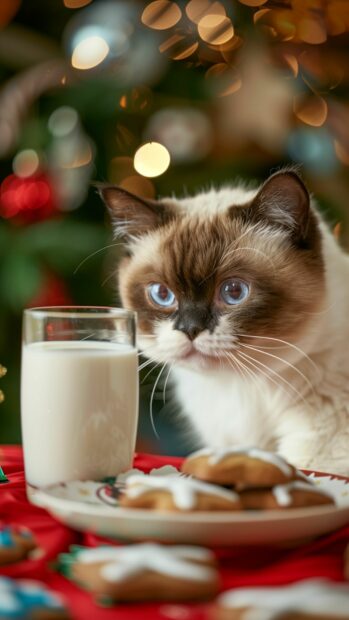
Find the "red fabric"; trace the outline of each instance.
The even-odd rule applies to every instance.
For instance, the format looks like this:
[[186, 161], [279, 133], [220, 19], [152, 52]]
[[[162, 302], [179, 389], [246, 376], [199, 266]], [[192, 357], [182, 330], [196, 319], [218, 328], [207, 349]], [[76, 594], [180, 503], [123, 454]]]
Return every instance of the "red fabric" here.
[[[53, 562], [58, 553], [67, 551], [71, 543], [95, 546], [100, 543], [101, 539], [90, 533], [81, 534], [73, 531], [58, 522], [45, 511], [28, 503], [25, 492], [22, 451], [18, 446], [7, 446], [0, 449], [0, 463], [9, 481], [0, 485], [0, 523], [22, 525], [30, 528], [45, 553], [40, 558], [1, 568], [0, 574], [18, 578], [27, 577], [40, 579], [53, 589], [64, 595], [74, 620], [140, 620], [172, 620], [205, 620], [207, 605], [174, 605], [170, 604], [122, 605], [108, 609], [96, 607], [90, 595], [54, 571]], [[343, 581], [343, 551], [349, 540], [349, 525], [335, 532], [294, 549], [250, 548], [215, 549], [220, 565], [223, 589], [239, 586], [264, 585], [279, 585], [314, 577], [324, 577], [336, 581]], [[179, 466], [180, 458], [140, 454], [135, 457], [135, 466], [147, 472], [152, 468], [168, 464]]]

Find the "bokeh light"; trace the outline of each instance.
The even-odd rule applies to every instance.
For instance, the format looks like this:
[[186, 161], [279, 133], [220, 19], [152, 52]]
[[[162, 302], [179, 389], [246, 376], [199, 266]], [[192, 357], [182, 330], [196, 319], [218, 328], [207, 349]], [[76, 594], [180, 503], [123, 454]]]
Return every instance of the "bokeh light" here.
[[239, 0], [241, 4], [252, 7], [258, 7], [264, 5], [269, 0]]
[[202, 40], [212, 45], [218, 45], [223, 44], [233, 38], [234, 34], [234, 29], [231, 21], [229, 17], [215, 14], [209, 14], [203, 17], [202, 17], [198, 24], [198, 31]]
[[39, 157], [36, 151], [32, 149], [25, 149], [17, 153], [13, 160], [13, 164], [12, 165], [14, 173], [19, 177], [23, 178], [28, 177], [32, 175], [38, 170], [40, 162]]
[[144, 10], [141, 17], [142, 23], [151, 28], [158, 30], [164, 30], [172, 27], [178, 23], [182, 15], [180, 8], [176, 3], [168, 0], [156, 0], [150, 3]]
[[241, 76], [226, 63], [218, 63], [211, 66], [206, 72], [205, 76], [211, 83], [213, 92], [219, 97], [230, 95], [236, 92], [241, 88], [242, 84]]
[[170, 164], [170, 155], [166, 147], [159, 143], [155, 142], [150, 142], [141, 146], [136, 152], [134, 158], [134, 167], [137, 172], [143, 176], [148, 177], [157, 177], [164, 173], [168, 168]]
[[63, 0], [64, 6], [67, 8], [74, 9], [78, 9], [86, 6], [92, 2], [94, 0]]
[[48, 127], [51, 133], [56, 137], [63, 137], [68, 135], [78, 126], [79, 120], [78, 114], [76, 110], [69, 106], [62, 106], [58, 108], [50, 115], [48, 123]]
[[145, 136], [147, 139], [159, 142], [167, 148], [171, 156], [172, 161], [180, 163], [198, 161], [206, 157], [212, 147], [213, 139], [213, 134], [211, 124], [209, 119], [204, 112], [193, 107], [180, 107], [178, 108], [167, 108], [156, 112], [150, 119], [146, 129]]
[[320, 96], [314, 94], [308, 97], [304, 97], [303, 95], [297, 95], [294, 99], [294, 112], [298, 119], [307, 124], [315, 127], [319, 127], [323, 125], [327, 119], [328, 109], [326, 101]]
[[345, 146], [339, 141], [335, 139], [334, 142], [334, 146], [336, 155], [340, 162], [347, 166], [349, 166], [349, 145]]
[[120, 187], [138, 196], [151, 199], [155, 198], [155, 193], [156, 195], [154, 184], [147, 178], [143, 176], [133, 174], [132, 176], [127, 177], [120, 183]]
[[226, 15], [226, 11], [224, 6], [221, 2], [209, 0], [190, 0], [187, 4], [185, 10], [187, 15], [192, 22], [198, 24], [202, 18], [209, 14], [212, 15], [219, 15], [224, 16]]
[[327, 38], [326, 28], [323, 21], [314, 17], [308, 16], [302, 18], [298, 24], [297, 33], [300, 39], [305, 42], [311, 44], [320, 44], [325, 42]]
[[186, 59], [193, 55], [199, 47], [199, 43], [184, 35], [174, 34], [165, 41], [159, 45], [159, 50], [162, 54], [166, 54], [170, 58], [177, 61]]
[[302, 163], [308, 170], [316, 174], [331, 175], [338, 165], [331, 133], [325, 128], [313, 128], [307, 127], [297, 129], [290, 133], [288, 140], [288, 150], [289, 154], [294, 161]]
[[109, 46], [103, 37], [95, 35], [85, 38], [76, 45], [72, 54], [71, 63], [74, 68], [81, 70], [87, 70], [95, 67], [104, 61], [109, 52]]

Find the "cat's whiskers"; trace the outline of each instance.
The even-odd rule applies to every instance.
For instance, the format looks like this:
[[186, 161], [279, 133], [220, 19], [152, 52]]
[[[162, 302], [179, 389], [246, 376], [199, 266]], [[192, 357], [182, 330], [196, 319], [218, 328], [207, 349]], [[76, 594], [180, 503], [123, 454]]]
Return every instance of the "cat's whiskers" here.
[[[272, 373], [273, 377], [276, 377], [290, 388], [293, 393], [298, 396], [299, 399], [302, 400], [306, 407], [309, 407], [309, 404], [301, 393], [287, 380], [283, 377], [277, 372], [266, 365], [259, 360], [253, 358], [245, 352], [239, 351], [237, 355], [243, 356], [244, 359], [250, 360], [250, 364], [252, 361], [259, 366], [259, 371], [262, 372], [261, 368], [265, 369], [265, 370], [269, 376], [269, 379], [272, 380], [273, 378], [268, 373]], [[281, 388], [282, 387], [280, 384], [276, 384]]]
[[166, 394], [166, 390], [168, 382], [170, 375], [171, 372], [174, 366], [174, 364], [172, 364], [169, 366], [169, 370], [166, 377], [163, 389], [163, 402], [165, 406], [166, 401], [165, 394]]
[[[150, 369], [142, 380], [141, 384], [145, 384], [144, 383], [147, 378], [161, 363], [162, 362], [158, 362]], [[154, 364], [153, 360], [152, 361]]]
[[314, 389], [313, 385], [307, 376], [303, 373], [295, 366], [290, 362], [276, 355], [263, 350], [263, 348], [245, 344], [240, 342], [240, 346], [256, 352], [256, 353], [265, 355], [279, 361], [284, 364], [298, 374], [306, 383], [314, 395]]
[[[247, 386], [249, 386], [251, 378], [256, 387], [260, 391], [261, 387], [257, 377], [242, 361], [238, 359], [236, 355], [228, 354], [227, 352], [226, 356], [230, 364], [233, 369], [237, 368], [238, 372], [240, 369], [240, 374], [245, 381], [247, 382]], [[233, 366], [235, 362], [236, 366]]]
[[110, 248], [120, 246], [125, 244], [121, 243], [114, 243], [104, 246], [104, 247], [97, 250], [90, 254], [81, 261], [75, 269], [73, 273], [74, 276], [82, 266], [86, 262], [91, 258], [101, 252]]
[[[257, 365], [256, 360], [246, 354], [241, 352], [236, 352], [236, 355], [242, 358], [245, 362], [245, 363], [250, 365], [256, 370], [253, 374], [257, 375], [262, 375], [267, 381], [275, 385], [278, 389], [283, 391], [292, 400], [293, 395], [289, 393], [285, 386], [281, 384], [275, 379], [271, 376], [269, 372], [266, 372]], [[251, 372], [254, 372], [251, 370], [250, 368]]]
[[152, 428], [157, 439], [160, 439], [159, 435], [157, 432], [154, 421], [153, 410], [153, 402], [156, 389], [156, 387], [164, 370], [166, 367], [166, 363], [164, 363], [161, 368], [157, 377], [154, 383], [151, 394], [150, 403], [150, 419]]
[[[289, 347], [296, 351], [311, 364], [316, 373], [320, 372], [318, 367], [314, 361], [299, 347], [293, 343], [274, 337], [262, 336], [247, 334], [237, 333], [233, 336], [214, 336], [218, 339], [222, 339], [226, 341], [230, 341], [236, 343], [238, 346], [241, 342], [237, 338], [251, 338], [270, 341], [275, 342], [279, 342], [286, 347]], [[268, 347], [263, 347], [263, 349]]]

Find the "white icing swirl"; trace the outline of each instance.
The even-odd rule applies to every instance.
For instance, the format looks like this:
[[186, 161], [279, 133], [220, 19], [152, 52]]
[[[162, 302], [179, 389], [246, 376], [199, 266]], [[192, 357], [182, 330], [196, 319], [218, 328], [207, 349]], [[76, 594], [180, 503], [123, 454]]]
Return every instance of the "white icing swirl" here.
[[132, 576], [148, 571], [152, 571], [162, 574], [191, 581], [198, 581], [209, 582], [217, 576], [216, 570], [212, 567], [203, 565], [195, 562], [214, 562], [214, 554], [207, 549], [199, 547], [183, 546], [177, 546], [169, 547], [151, 543], [144, 543], [120, 547], [103, 547], [79, 550], [76, 557], [77, 562], [86, 564], [98, 562], [104, 562], [100, 569], [101, 576], [108, 582], [121, 582]]
[[332, 499], [333, 499], [329, 493], [319, 489], [313, 485], [307, 483], [299, 480], [296, 480], [286, 484], [273, 486], [272, 493], [275, 499], [279, 506], [289, 506], [292, 502], [292, 496], [291, 494], [292, 490], [303, 490], [309, 492], [313, 492], [324, 495]]
[[[274, 620], [280, 612], [290, 611], [311, 613], [325, 616], [326, 614], [348, 619], [349, 609], [349, 588], [347, 584], [332, 583], [324, 579], [312, 579], [281, 587], [273, 588], [269, 587], [259, 588], [244, 588], [225, 591], [218, 599], [218, 604], [227, 608], [238, 608], [251, 607], [244, 616], [244, 620]], [[261, 616], [256, 615], [257, 608]]]
[[225, 458], [231, 455], [245, 455], [249, 457], [258, 459], [265, 462], [272, 464], [288, 477], [291, 477], [293, 473], [293, 469], [280, 455], [254, 447], [248, 447], [244, 448], [229, 448], [215, 449], [205, 448], [197, 451], [189, 455], [188, 459], [196, 458], [198, 456], [209, 456], [209, 463], [213, 464], [217, 464]]
[[128, 497], [133, 498], [138, 497], [154, 489], [169, 492], [172, 496], [175, 506], [182, 510], [189, 510], [195, 507], [198, 493], [202, 493], [211, 495], [234, 502], [239, 501], [239, 496], [234, 492], [212, 484], [206, 483], [196, 479], [178, 476], [171, 476], [157, 477], [149, 475], [150, 476], [132, 476], [127, 480], [125, 492]]

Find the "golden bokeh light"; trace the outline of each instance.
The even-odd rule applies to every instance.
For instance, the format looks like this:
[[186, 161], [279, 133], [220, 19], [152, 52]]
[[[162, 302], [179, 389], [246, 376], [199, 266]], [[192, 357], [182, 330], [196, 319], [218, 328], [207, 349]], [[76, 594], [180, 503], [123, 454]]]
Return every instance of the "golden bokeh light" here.
[[241, 4], [252, 7], [258, 7], [264, 5], [269, 0], [239, 0]]
[[316, 127], [322, 126], [326, 121], [328, 113], [328, 107], [326, 101], [320, 96], [315, 94], [305, 98], [303, 95], [297, 95], [294, 99], [293, 109], [297, 118], [306, 124]]
[[109, 47], [105, 39], [99, 36], [91, 36], [84, 39], [78, 43], [74, 49], [71, 60], [71, 63], [74, 68], [82, 70], [87, 70], [95, 67], [104, 61], [109, 52]]
[[214, 88], [217, 96], [223, 97], [224, 96], [230, 95], [238, 91], [242, 85], [241, 77], [226, 63], [217, 63], [211, 67], [206, 71], [205, 78], [210, 80], [211, 79], [215, 81]]
[[347, 166], [349, 166], [349, 146], [345, 146], [340, 142], [336, 139], [334, 141], [334, 147], [336, 155], [340, 162]]
[[286, 53], [282, 56], [287, 66], [290, 70], [292, 75], [295, 79], [298, 75], [299, 71], [299, 64], [297, 59], [294, 55]]
[[198, 24], [202, 18], [209, 14], [214, 15], [226, 16], [226, 11], [224, 6], [221, 2], [209, 0], [190, 0], [186, 6], [185, 10], [188, 17], [194, 23]]
[[38, 170], [40, 162], [38, 155], [36, 151], [32, 149], [25, 149], [15, 155], [12, 165], [14, 173], [18, 176], [24, 178], [28, 177], [32, 175]]
[[150, 28], [158, 30], [166, 30], [176, 25], [181, 18], [182, 14], [181, 10], [176, 3], [168, 0], [155, 0], [148, 5], [144, 10], [141, 17], [142, 23]]
[[86, 6], [92, 2], [92, 0], [63, 0], [63, 3], [66, 8], [74, 9], [78, 9], [83, 7]]
[[159, 176], [167, 170], [170, 164], [170, 155], [165, 146], [157, 142], [150, 142], [143, 145], [136, 151], [133, 164], [136, 171], [143, 176], [151, 178]]
[[64, 163], [61, 164], [61, 167], [67, 169], [72, 169], [82, 167], [88, 165], [92, 160], [93, 153], [91, 145], [87, 142], [80, 151], [74, 155], [74, 157]]
[[193, 41], [192, 39], [180, 34], [175, 34], [158, 46], [161, 53], [166, 53], [167, 56], [173, 60], [183, 60], [190, 57], [198, 48], [199, 45], [197, 41]]
[[310, 44], [320, 44], [325, 42], [327, 38], [327, 34], [325, 24], [319, 19], [309, 16], [307, 17], [303, 17], [299, 22], [297, 26], [297, 33], [299, 38], [303, 41]]
[[267, 8], [266, 8], [258, 10], [254, 13], [253, 18], [254, 23], [257, 24], [262, 18], [271, 13], [271, 9]]
[[119, 104], [122, 109], [134, 112], [142, 112], [148, 110], [151, 105], [153, 101], [153, 94], [150, 88], [143, 86], [133, 88], [122, 96], [119, 100]]
[[1, 0], [0, 5], [0, 26], [3, 27], [8, 24], [15, 15], [19, 8], [21, 4], [21, 0]]
[[119, 185], [124, 189], [140, 197], [152, 199], [155, 198], [155, 193], [156, 195], [154, 184], [147, 178], [143, 176], [133, 174], [132, 176], [129, 176], [123, 179]]
[[212, 45], [222, 45], [234, 37], [234, 29], [231, 21], [229, 17], [215, 14], [208, 14], [201, 19], [198, 24], [198, 31], [202, 40]]
[[109, 164], [108, 169], [108, 179], [111, 183], [118, 184], [118, 185], [127, 177], [134, 175], [133, 159], [131, 157], [121, 156], [117, 156], [112, 159]]

